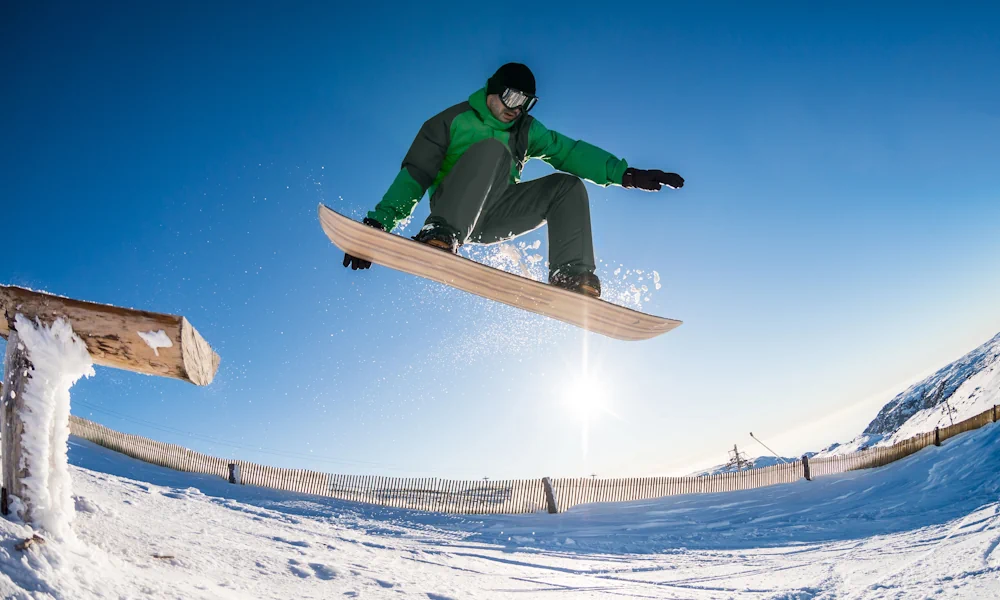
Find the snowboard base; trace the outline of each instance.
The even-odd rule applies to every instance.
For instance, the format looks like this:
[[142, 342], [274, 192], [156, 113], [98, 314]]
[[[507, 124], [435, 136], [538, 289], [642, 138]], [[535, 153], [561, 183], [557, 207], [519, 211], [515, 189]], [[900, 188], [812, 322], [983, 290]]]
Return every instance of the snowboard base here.
[[328, 238], [344, 252], [380, 265], [435, 281], [486, 298], [549, 317], [616, 339], [630, 341], [649, 339], [670, 331], [680, 325], [681, 321], [651, 315], [490, 267], [460, 256], [396, 235], [367, 226], [320, 204], [318, 209], [321, 225]]

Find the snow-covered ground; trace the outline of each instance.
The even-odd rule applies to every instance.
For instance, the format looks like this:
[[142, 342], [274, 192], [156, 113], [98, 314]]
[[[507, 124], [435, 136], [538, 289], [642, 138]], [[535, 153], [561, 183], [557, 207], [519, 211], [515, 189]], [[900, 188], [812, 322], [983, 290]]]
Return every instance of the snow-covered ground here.
[[245, 486], [232, 486], [218, 478], [177, 472], [143, 463], [75, 438], [69, 442], [76, 514], [73, 538], [16, 551], [15, 544], [31, 534], [26, 527], [0, 519], [0, 594], [4, 598], [227, 598], [535, 598], [853, 598], [1000, 598], [1000, 470], [1000, 426], [991, 425], [883, 468], [743, 492], [673, 497], [654, 501], [582, 506], [560, 515], [480, 516], [441, 515], [382, 508]]

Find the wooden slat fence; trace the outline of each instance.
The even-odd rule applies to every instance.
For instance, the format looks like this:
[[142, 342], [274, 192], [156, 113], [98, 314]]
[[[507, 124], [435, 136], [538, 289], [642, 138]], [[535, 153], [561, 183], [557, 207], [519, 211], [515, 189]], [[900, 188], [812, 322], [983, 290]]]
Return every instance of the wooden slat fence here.
[[835, 474], [853, 470], [880, 467], [910, 455], [929, 445], [934, 445], [935, 432], [929, 432], [920, 434], [887, 447], [875, 447], [840, 456], [809, 459], [811, 477]]
[[675, 495], [735, 491], [797, 481], [804, 476], [802, 461], [795, 461], [789, 463], [738, 472], [695, 477], [601, 478], [565, 478], [552, 480], [558, 502], [558, 506], [561, 511], [581, 504], [645, 500]]
[[[71, 434], [137, 459], [172, 469], [229, 478], [231, 463], [237, 466], [241, 484], [258, 486], [398, 508], [465, 514], [518, 514], [542, 511], [561, 512], [580, 504], [645, 500], [684, 494], [730, 492], [798, 481], [805, 476], [805, 465], [801, 460], [773, 466], [699, 477], [577, 478], [551, 479], [555, 507], [546, 502], [544, 479], [500, 480], [459, 480], [328, 474], [309, 470], [277, 468], [239, 460], [213, 457], [182, 447], [116, 431], [77, 416], [70, 416]], [[982, 427], [996, 421], [1000, 407], [995, 406], [980, 414], [945, 428], [917, 435], [887, 447], [870, 448], [841, 456], [808, 459], [809, 473], [811, 478], [883, 466], [961, 433]]]
[[994, 405], [993, 409], [985, 411], [978, 415], [955, 424], [940, 430], [940, 436], [941, 442], [945, 440], [961, 433], [980, 428], [996, 420], [998, 407]]

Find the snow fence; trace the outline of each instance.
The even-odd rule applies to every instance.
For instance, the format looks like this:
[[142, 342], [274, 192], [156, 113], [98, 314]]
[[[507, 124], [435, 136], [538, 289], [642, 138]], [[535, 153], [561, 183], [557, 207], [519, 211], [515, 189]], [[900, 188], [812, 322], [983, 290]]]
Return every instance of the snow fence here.
[[70, 416], [71, 434], [136, 459], [176, 470], [219, 476], [235, 484], [252, 485], [397, 508], [465, 514], [518, 514], [542, 511], [561, 512], [579, 504], [644, 500], [683, 494], [729, 492], [792, 482], [802, 479], [882, 466], [910, 455], [929, 445], [937, 445], [954, 436], [996, 422], [999, 408], [995, 406], [980, 414], [950, 426], [914, 436], [890, 446], [870, 448], [841, 456], [799, 460], [773, 466], [707, 476], [622, 478], [580, 478], [497, 480], [458, 480], [330, 474], [306, 470], [271, 467], [244, 461], [208, 456], [183, 447], [116, 431], [80, 417]]

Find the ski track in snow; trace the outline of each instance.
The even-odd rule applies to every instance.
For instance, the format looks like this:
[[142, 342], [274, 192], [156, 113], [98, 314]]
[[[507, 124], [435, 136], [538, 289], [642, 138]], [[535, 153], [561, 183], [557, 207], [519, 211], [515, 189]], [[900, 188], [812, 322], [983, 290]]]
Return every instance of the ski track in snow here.
[[792, 600], [846, 598], [1000, 598], [1000, 472], [1000, 427], [989, 426], [883, 468], [742, 492], [683, 496], [640, 502], [581, 506], [561, 515], [478, 516], [446, 515], [382, 508], [247, 486], [233, 486], [218, 478], [177, 472], [142, 463], [72, 437], [70, 446], [78, 542], [45, 544], [20, 553], [13, 546], [30, 533], [23, 525], [0, 520], [0, 594], [4, 598], [344, 598], [740, 598]]

